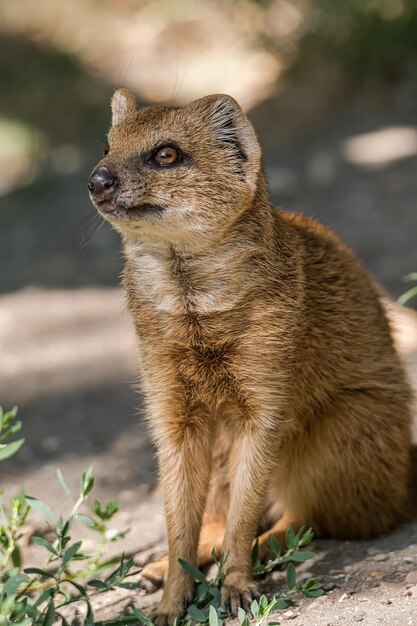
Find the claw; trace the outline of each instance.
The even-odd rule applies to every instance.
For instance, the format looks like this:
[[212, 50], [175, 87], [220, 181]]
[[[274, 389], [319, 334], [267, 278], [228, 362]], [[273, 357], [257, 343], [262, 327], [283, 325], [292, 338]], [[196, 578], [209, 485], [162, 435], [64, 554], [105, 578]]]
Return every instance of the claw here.
[[238, 608], [242, 607], [246, 612], [250, 612], [250, 606], [254, 598], [258, 598], [260, 594], [257, 589], [256, 584], [252, 581], [237, 585], [225, 584], [222, 589], [222, 593], [223, 605], [228, 612], [233, 616], [237, 615]]

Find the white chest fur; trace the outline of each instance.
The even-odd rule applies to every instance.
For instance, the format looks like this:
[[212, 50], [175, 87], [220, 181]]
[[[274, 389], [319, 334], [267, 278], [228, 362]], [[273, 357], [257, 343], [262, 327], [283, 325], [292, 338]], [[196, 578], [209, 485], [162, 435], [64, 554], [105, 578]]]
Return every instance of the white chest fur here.
[[173, 257], [172, 249], [167, 246], [148, 243], [126, 245], [126, 253], [134, 265], [138, 288], [151, 302], [155, 309], [166, 313], [177, 314], [183, 313], [186, 306], [192, 309], [196, 314], [207, 314], [231, 310], [242, 296], [242, 290], [237, 287], [233, 250], [223, 251], [216, 255], [207, 254], [184, 260]]

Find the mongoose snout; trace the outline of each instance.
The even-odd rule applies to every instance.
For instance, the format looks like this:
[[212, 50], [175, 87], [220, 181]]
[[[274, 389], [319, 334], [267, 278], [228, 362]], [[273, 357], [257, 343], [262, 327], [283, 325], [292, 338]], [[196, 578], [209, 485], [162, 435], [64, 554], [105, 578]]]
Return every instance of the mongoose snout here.
[[112, 198], [114, 194], [114, 192], [118, 185], [118, 178], [107, 166], [101, 165], [93, 172], [89, 179], [88, 188], [90, 192], [96, 201], [104, 200], [108, 200]]

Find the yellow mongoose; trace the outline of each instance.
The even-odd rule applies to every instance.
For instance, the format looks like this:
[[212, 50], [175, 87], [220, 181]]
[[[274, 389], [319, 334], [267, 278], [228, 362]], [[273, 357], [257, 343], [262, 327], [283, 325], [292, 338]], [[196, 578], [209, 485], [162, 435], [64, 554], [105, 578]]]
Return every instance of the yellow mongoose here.
[[[156, 106], [139, 108], [132, 92], [120, 88], [112, 98], [113, 119], [106, 152], [88, 182], [92, 200], [100, 213], [121, 233], [126, 260], [124, 283], [139, 342], [139, 361], [150, 426], [158, 449], [161, 482], [167, 518], [169, 549], [169, 569], [163, 597], [154, 617], [159, 626], [181, 615], [194, 583], [177, 562], [180, 556], [195, 565], [209, 561], [212, 547], [228, 553], [223, 598], [233, 613], [257, 591], [251, 575], [251, 548], [262, 519], [270, 522], [272, 532], [280, 537], [288, 525], [310, 524], [317, 533], [347, 538], [363, 538], [387, 531], [410, 515], [410, 389], [392, 342], [390, 330], [376, 287], [347, 247], [330, 231], [313, 220], [275, 210], [270, 205], [259, 144], [250, 122], [230, 96], [211, 95], [179, 108]], [[151, 579], [164, 575], [168, 562], [163, 560], [144, 571]], [[264, 533], [259, 544], [266, 549]]]

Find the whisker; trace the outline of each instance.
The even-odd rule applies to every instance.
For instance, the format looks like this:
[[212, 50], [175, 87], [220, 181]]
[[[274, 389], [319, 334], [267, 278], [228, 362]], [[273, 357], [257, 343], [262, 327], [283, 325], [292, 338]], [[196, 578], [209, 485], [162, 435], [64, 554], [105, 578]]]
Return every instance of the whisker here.
[[174, 35], [174, 41], [176, 49], [176, 73], [175, 82], [172, 94], [170, 101], [170, 105], [173, 105], [175, 100], [175, 95], [177, 87], [179, 75], [179, 51], [177, 38]]
[[[80, 264], [82, 252], [84, 249], [104, 224], [105, 220], [98, 215], [95, 210], [85, 218], [82, 223], [89, 219], [85, 232], [84, 232], [79, 245], [76, 257], [76, 261], [75, 282], [77, 283], [79, 274]], [[99, 221], [92, 227], [95, 220]], [[76, 230], [79, 231], [80, 227]]]
[[188, 67], [188, 56], [185, 60], [185, 66], [183, 74], [181, 80], [180, 84], [179, 84], [177, 92], [174, 97], [174, 101], [177, 98], [180, 92], [183, 85], [186, 74]]
[[87, 229], [84, 234], [80, 243], [80, 253], [92, 239], [95, 235], [100, 229], [104, 223], [104, 219], [100, 218], [101, 217], [97, 215], [98, 220], [99, 219], [98, 223], [94, 226], [90, 232]]
[[121, 86], [122, 88], [125, 86], [129, 71], [130, 71], [131, 66], [135, 59], [139, 51], [139, 47], [138, 47], [129, 54], [127, 59], [126, 62], [127, 63], [124, 78]]

